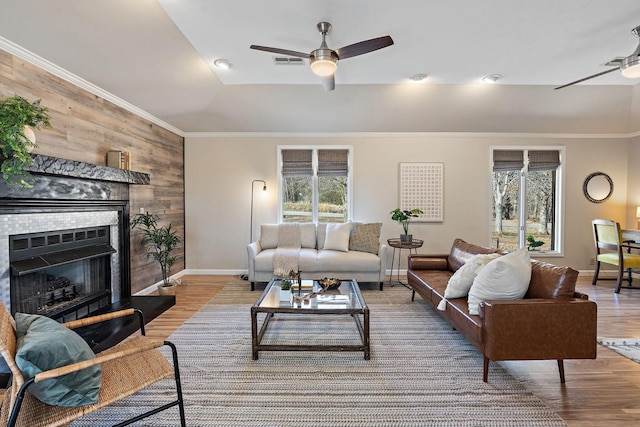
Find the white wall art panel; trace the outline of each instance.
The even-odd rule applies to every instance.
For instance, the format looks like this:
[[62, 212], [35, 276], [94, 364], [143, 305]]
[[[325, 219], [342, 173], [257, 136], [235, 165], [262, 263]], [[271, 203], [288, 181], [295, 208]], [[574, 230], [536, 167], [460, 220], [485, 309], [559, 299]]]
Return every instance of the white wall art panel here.
[[443, 222], [444, 218], [444, 163], [399, 163], [399, 201], [400, 209], [404, 210], [419, 209], [425, 212], [411, 221], [420, 222]]

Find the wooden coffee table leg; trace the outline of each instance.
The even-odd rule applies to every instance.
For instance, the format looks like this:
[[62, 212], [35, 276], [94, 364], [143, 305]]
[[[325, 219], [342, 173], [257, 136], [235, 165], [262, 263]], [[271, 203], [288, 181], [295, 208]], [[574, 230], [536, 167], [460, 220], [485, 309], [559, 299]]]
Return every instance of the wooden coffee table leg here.
[[251, 314], [251, 318], [252, 340], [252, 354], [253, 360], [258, 360], [258, 334], [257, 317], [257, 313], [252, 307]]
[[364, 359], [366, 360], [370, 360], [370, 350], [369, 327], [369, 311], [368, 309], [364, 311], [364, 344], [365, 348], [364, 353]]

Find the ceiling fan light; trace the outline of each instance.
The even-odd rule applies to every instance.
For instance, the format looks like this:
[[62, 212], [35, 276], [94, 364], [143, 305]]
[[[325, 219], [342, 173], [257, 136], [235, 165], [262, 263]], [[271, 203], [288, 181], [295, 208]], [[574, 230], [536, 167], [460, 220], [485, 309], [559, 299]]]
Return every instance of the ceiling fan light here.
[[338, 58], [334, 51], [327, 49], [316, 49], [312, 54], [310, 60], [310, 66], [313, 73], [321, 77], [325, 77], [333, 75], [337, 69], [337, 62]]
[[629, 78], [640, 78], [640, 54], [635, 53], [623, 59], [620, 67], [621, 73], [624, 77]]

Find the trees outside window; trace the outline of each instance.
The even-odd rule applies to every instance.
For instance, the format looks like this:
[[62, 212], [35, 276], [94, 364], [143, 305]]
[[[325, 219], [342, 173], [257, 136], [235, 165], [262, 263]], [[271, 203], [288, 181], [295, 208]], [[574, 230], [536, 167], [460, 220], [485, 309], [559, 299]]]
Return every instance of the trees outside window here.
[[351, 218], [350, 189], [350, 175], [351, 149], [340, 147], [303, 148], [289, 147], [280, 147], [280, 175], [281, 187], [279, 208], [281, 222], [325, 222], [339, 223], [346, 222]]
[[495, 247], [512, 250], [528, 246], [527, 239], [544, 242], [535, 249], [547, 252], [559, 252], [561, 247], [560, 243], [560, 190], [563, 150], [559, 149], [541, 149], [537, 148], [523, 149], [507, 149], [499, 148], [492, 151], [493, 165], [492, 183], [493, 189], [492, 207], [493, 213], [492, 239]]

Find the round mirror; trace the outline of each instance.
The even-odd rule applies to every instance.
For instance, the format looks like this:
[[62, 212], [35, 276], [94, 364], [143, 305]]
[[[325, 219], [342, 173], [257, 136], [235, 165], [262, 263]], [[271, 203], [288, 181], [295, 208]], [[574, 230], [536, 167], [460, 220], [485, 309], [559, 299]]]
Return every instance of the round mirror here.
[[583, 191], [586, 198], [593, 203], [602, 203], [611, 197], [614, 187], [612, 179], [606, 174], [602, 172], [594, 172], [585, 179], [583, 186]]

